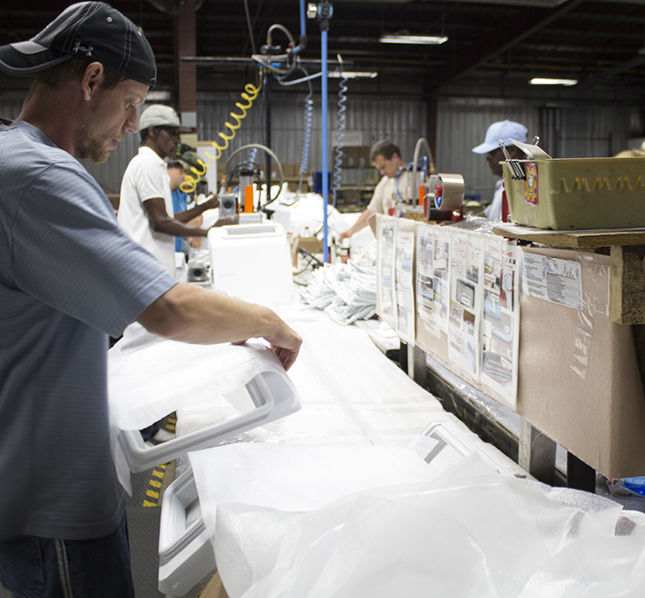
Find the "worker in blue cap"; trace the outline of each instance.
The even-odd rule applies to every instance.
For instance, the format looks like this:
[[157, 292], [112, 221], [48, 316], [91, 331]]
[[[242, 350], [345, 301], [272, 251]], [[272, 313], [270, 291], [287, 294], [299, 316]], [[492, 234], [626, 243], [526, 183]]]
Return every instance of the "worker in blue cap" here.
[[[500, 140], [503, 143], [512, 159], [526, 159], [525, 154], [512, 142], [517, 141], [527, 143], [527, 128], [522, 124], [508, 120], [492, 123], [487, 130], [484, 142], [471, 150], [476, 154], [486, 154], [486, 159], [494, 176], [503, 177], [503, 172], [501, 163], [505, 158], [503, 152], [499, 145]], [[494, 220], [502, 220], [502, 213], [504, 182], [502, 178], [497, 181], [492, 201], [484, 211], [485, 216]]]

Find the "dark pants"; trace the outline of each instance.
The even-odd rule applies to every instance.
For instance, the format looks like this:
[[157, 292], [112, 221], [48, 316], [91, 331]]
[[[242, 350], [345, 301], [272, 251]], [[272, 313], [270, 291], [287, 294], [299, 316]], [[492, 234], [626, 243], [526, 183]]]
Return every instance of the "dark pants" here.
[[147, 427], [141, 430], [140, 431], [144, 441], [150, 440], [159, 430], [159, 426], [158, 421], [150, 426]]
[[13, 598], [135, 598], [130, 563], [130, 554], [126, 518], [124, 514], [123, 520], [115, 532], [103, 538], [88, 540], [56, 540], [30, 536], [0, 543], [0, 582], [11, 594]]

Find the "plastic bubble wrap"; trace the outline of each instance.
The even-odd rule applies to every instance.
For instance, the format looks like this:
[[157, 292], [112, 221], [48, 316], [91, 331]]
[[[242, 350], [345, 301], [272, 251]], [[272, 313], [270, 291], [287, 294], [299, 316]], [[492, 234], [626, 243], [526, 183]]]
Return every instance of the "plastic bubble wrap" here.
[[[244, 490], [234, 490], [228, 502], [220, 488], [213, 542], [220, 575], [231, 598], [389, 598], [401, 596], [408, 598], [524, 598], [641, 597], [645, 588], [645, 517], [640, 513], [624, 511], [614, 502], [583, 492], [495, 474], [474, 455], [430, 480], [419, 477], [418, 483], [389, 485], [351, 492], [323, 506], [286, 497], [282, 507], [275, 495], [267, 502], [264, 482], [254, 482], [253, 457], [246, 453], [244, 461]], [[306, 472], [294, 468], [292, 486], [302, 481], [301, 494], [331, 496], [329, 475], [318, 477], [315, 458]], [[264, 460], [262, 479], [280, 480], [289, 478], [289, 464], [286, 460], [270, 470]], [[345, 479], [343, 460], [333, 462], [342, 488]], [[243, 464], [239, 461], [229, 464], [228, 471]], [[392, 481], [386, 473], [381, 479], [383, 484]], [[203, 503], [202, 488], [195, 472]]]

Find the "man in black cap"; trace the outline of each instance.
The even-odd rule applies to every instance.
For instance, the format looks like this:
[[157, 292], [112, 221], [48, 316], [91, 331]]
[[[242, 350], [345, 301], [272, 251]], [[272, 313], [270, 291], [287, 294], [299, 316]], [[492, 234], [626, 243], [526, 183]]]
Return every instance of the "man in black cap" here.
[[156, 70], [152, 49], [136, 25], [105, 3], [89, 2], [72, 5], [32, 40], [0, 47], [0, 70], [13, 75], [36, 75], [17, 120], [0, 124], [0, 370], [0, 478], [5, 481], [0, 496], [0, 582], [15, 596], [133, 598], [123, 492], [117, 480], [110, 450], [107, 397], [107, 361], [108, 335], [117, 337], [135, 319], [153, 333], [193, 343], [237, 342], [253, 337], [265, 337], [286, 369], [295, 361], [302, 340], [273, 311], [176, 282], [152, 256], [120, 229], [106, 196], [77, 159], [101, 162], [126, 134], [137, 130], [137, 108], [155, 83]]

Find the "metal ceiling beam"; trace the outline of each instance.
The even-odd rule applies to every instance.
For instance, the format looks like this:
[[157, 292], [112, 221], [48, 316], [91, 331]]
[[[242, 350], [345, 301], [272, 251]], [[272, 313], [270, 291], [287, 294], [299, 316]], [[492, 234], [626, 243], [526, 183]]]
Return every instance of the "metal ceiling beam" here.
[[473, 46], [465, 47], [451, 64], [444, 67], [434, 78], [436, 83], [430, 87], [436, 89], [449, 84], [462, 77], [483, 64], [491, 61], [504, 52], [512, 48], [524, 40], [583, 3], [586, 0], [569, 0], [566, 4], [562, 5], [556, 10], [539, 8], [527, 9], [519, 14], [514, 12], [512, 16], [500, 23], [496, 29]]

